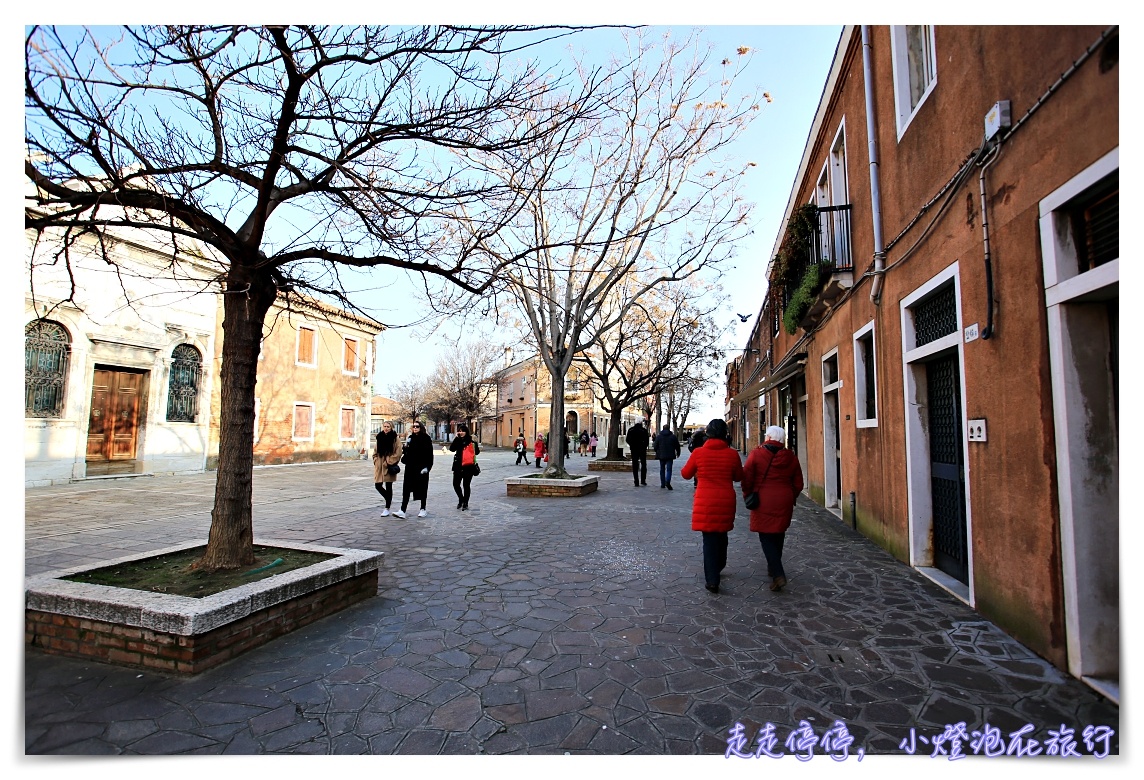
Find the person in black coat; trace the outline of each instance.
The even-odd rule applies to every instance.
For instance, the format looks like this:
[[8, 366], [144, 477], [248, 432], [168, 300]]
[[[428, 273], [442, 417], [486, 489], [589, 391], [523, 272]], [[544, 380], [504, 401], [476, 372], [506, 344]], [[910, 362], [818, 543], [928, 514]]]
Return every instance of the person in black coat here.
[[671, 481], [673, 460], [680, 456], [681, 452], [680, 442], [668, 425], [664, 425], [662, 431], [656, 436], [654, 448], [660, 468], [661, 489], [666, 488], [673, 491]]
[[[475, 457], [480, 453], [479, 445], [471, 438], [467, 424], [458, 424], [457, 433], [450, 446], [450, 450], [454, 453], [452, 466], [453, 478], [453, 488], [458, 497], [458, 509], [467, 511], [471, 491], [470, 487], [472, 478], [477, 472]], [[464, 464], [466, 448], [471, 448], [472, 463]]]
[[[693, 432], [689, 442], [689, 452], [693, 452], [697, 449], [703, 446], [706, 440], [706, 433], [704, 429]], [[697, 476], [694, 480], [694, 483], [697, 487], [698, 481]]]
[[433, 464], [433, 443], [420, 422], [414, 421], [411, 426], [412, 430], [406, 441], [401, 461], [406, 467], [404, 474], [401, 509], [392, 514], [403, 519], [408, 506], [410, 496], [420, 501], [421, 507], [417, 517], [427, 516], [426, 504], [429, 473]]
[[641, 423], [636, 423], [628, 431], [625, 438], [631, 452], [633, 475], [636, 486], [646, 485], [646, 479], [647, 465], [646, 460], [649, 437], [647, 429]]

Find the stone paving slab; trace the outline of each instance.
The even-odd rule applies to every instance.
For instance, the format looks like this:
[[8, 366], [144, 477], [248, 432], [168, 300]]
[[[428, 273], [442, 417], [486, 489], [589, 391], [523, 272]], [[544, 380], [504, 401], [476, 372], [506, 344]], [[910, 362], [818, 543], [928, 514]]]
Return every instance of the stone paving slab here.
[[[961, 602], [803, 498], [786, 544], [787, 589], [770, 593], [761, 549], [740, 506], [720, 595], [704, 591], [699, 534], [690, 531], [691, 484], [676, 479], [674, 491], [631, 486], [627, 474], [600, 473], [600, 491], [581, 498], [552, 500], [505, 497], [502, 478], [518, 475], [514, 453], [488, 449], [467, 512], [457, 511], [447, 470], [433, 472], [427, 518], [381, 518], [368, 461], [255, 470], [255, 533], [285, 541], [382, 551], [378, 596], [188, 680], [25, 651], [25, 748], [28, 753], [724, 754], [730, 729], [741, 722], [749, 751], [759, 729], [771, 722], [780, 743], [804, 721], [820, 737], [839, 720], [867, 753], [896, 753], [911, 731], [929, 737], [962, 720], [970, 732], [990, 723], [1007, 736], [1030, 722], [1041, 742], [1062, 725], [1073, 728], [1083, 754], [1082, 728], [1093, 723], [1113, 728], [1112, 752], [1119, 750], [1119, 708], [1039, 658]], [[26, 490], [26, 574], [207, 538], [213, 474], [76, 484]]]

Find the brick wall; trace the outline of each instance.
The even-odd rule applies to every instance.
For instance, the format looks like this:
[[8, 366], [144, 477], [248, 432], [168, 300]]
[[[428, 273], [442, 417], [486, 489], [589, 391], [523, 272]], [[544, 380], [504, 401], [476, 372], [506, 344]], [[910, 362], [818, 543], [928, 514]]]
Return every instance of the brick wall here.
[[586, 495], [597, 490], [598, 483], [592, 483], [580, 486], [519, 485], [515, 484], [507, 484], [508, 497], [576, 497]]
[[184, 674], [195, 674], [224, 662], [248, 650], [372, 596], [377, 592], [378, 572], [375, 570], [259, 611], [232, 623], [198, 636], [184, 636], [100, 621], [26, 609], [25, 644], [48, 653], [93, 659], [116, 664]]

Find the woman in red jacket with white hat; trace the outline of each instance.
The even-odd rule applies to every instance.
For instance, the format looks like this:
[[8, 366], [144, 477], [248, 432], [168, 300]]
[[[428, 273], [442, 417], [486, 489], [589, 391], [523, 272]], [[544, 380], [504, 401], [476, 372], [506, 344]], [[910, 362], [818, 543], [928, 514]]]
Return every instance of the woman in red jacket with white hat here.
[[727, 534], [733, 527], [737, 501], [734, 483], [743, 480], [743, 467], [739, 453], [729, 447], [727, 439], [728, 430], [724, 419], [714, 419], [706, 427], [706, 442], [692, 453], [680, 472], [682, 479], [699, 478], [693, 500], [692, 530], [702, 532], [705, 586], [709, 592], [719, 593], [720, 572], [725, 568], [728, 542]]
[[787, 583], [781, 559], [786, 531], [790, 525], [795, 501], [804, 486], [800, 464], [794, 452], [785, 448], [785, 430], [777, 425], [766, 429], [764, 444], [752, 451], [745, 465], [742, 486], [744, 496], [757, 491], [760, 504], [750, 513], [750, 530], [759, 534], [761, 545], [768, 564], [768, 573], [772, 578], [771, 591], [780, 591]]

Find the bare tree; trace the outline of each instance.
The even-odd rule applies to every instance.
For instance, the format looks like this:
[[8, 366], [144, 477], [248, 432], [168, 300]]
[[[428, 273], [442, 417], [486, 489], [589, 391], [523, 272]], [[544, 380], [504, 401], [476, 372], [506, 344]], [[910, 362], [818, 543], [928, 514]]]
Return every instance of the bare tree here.
[[[588, 106], [589, 121], [548, 136], [553, 141], [521, 167], [502, 155], [474, 155], [508, 186], [528, 195], [518, 218], [509, 229], [481, 241], [482, 248], [499, 261], [514, 259], [503, 267], [501, 289], [515, 301], [552, 381], [550, 431], [558, 438], [564, 429], [564, 383], [573, 360], [617, 324], [644, 294], [656, 287], [717, 269], [732, 253], [737, 238], [746, 233], [748, 209], [734, 190], [747, 165], [729, 166], [719, 155], [742, 130], [760, 107], [750, 100], [730, 97], [736, 69], [731, 59], [724, 59], [718, 76], [707, 72], [704, 53], [694, 37], [680, 45], [668, 40], [656, 47], [635, 36], [626, 63], [615, 66], [599, 99]], [[552, 448], [546, 476], [566, 476], [561, 448]], [[627, 296], [616, 306], [616, 293], [622, 289]]]
[[[479, 294], [497, 277], [499, 261], [480, 249], [517, 211], [524, 193], [466, 163], [463, 149], [496, 155], [510, 166], [517, 150], [533, 146], [575, 118], [584, 101], [543, 99], [563, 83], [560, 75], [525, 65], [510, 73], [504, 55], [569, 32], [560, 28], [474, 27], [151, 26], [118, 30], [29, 27], [25, 47], [25, 175], [37, 188], [24, 224], [37, 232], [60, 227], [65, 234], [58, 260], [67, 263], [66, 247], [78, 237], [121, 227], [160, 232], [173, 250], [199, 240], [221, 261], [218, 284], [224, 296], [219, 465], [207, 551], [197, 565], [207, 570], [248, 565], [253, 560], [251, 498], [254, 384], [264, 317], [274, 301], [304, 290], [352, 309], [343, 277], [353, 269], [398, 268]], [[462, 234], [452, 221], [462, 209], [468, 221]]]
[[496, 387], [492, 366], [504, 356], [505, 346], [487, 341], [475, 341], [460, 345], [445, 355], [437, 359], [429, 384], [430, 394], [434, 405], [446, 413], [447, 419], [463, 420], [472, 428], [473, 420], [488, 411], [491, 400], [495, 405]]
[[419, 377], [413, 376], [390, 385], [390, 396], [401, 408], [404, 419], [411, 421], [420, 419], [429, 403], [430, 393], [427, 380]]
[[710, 315], [718, 303], [703, 304], [702, 291], [697, 285], [675, 284], [649, 290], [607, 333], [600, 334], [594, 345], [576, 359], [591, 371], [597, 399], [610, 416], [606, 459], [622, 459], [622, 447], [619, 442], [619, 425], [623, 409], [636, 404], [646, 416], [652, 410], [648, 398], [658, 398], [664, 391], [682, 384], [692, 375], [709, 373], [715, 357], [715, 346], [723, 335]]

